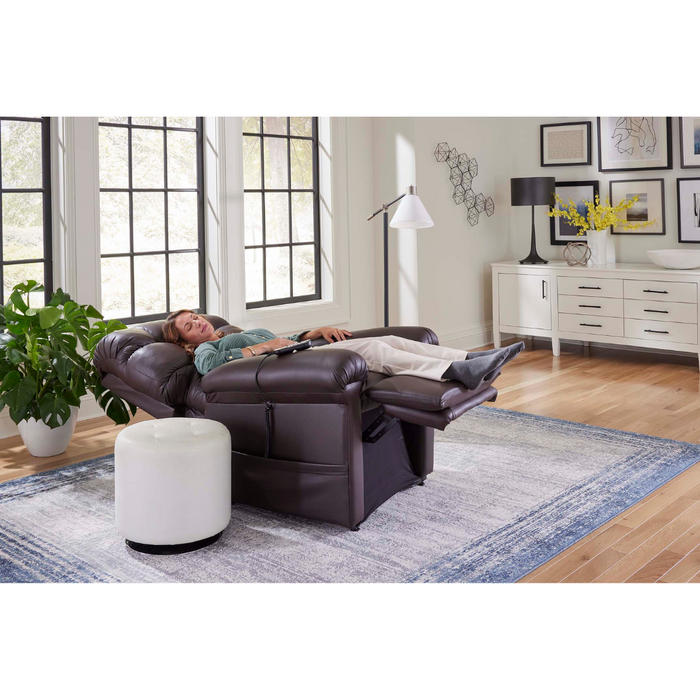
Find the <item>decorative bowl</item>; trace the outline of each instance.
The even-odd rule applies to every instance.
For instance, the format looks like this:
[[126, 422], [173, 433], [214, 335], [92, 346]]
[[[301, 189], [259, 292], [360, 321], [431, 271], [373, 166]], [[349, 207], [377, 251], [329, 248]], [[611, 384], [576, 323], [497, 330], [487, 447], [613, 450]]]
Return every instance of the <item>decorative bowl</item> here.
[[666, 249], [662, 250], [654, 250], [646, 251], [649, 257], [654, 264], [667, 269], [694, 269], [700, 267], [700, 250], [678, 249]]

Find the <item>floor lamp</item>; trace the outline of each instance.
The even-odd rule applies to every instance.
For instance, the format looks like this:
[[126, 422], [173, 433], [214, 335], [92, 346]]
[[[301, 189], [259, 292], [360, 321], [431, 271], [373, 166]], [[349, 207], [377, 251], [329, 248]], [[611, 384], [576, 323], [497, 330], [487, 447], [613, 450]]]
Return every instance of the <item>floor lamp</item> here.
[[[408, 186], [406, 192], [391, 202], [384, 204], [366, 220], [370, 221], [379, 214], [383, 213], [384, 276], [384, 327], [389, 327], [389, 299], [388, 276], [388, 229], [390, 224], [392, 228], [405, 229], [415, 229], [428, 228], [434, 226], [433, 221], [416, 193], [416, 187]], [[388, 214], [388, 209], [394, 204], [402, 200], [389, 225]]]

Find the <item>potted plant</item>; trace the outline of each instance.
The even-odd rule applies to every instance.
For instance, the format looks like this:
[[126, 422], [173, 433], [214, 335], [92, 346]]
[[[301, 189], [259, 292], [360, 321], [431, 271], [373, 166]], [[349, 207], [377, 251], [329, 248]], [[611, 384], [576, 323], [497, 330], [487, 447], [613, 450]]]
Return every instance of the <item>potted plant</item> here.
[[81, 397], [91, 392], [107, 415], [117, 424], [127, 424], [136, 411], [136, 407], [118, 397], [101, 385], [99, 372], [92, 366], [92, 356], [99, 340], [108, 334], [126, 326], [117, 320], [104, 321], [103, 316], [92, 306], [78, 304], [59, 288], [45, 307], [33, 308], [29, 302], [30, 293], [43, 292], [43, 287], [34, 280], [14, 286], [6, 304], [0, 306], [0, 410], [7, 406], [12, 420], [17, 425], [24, 442], [32, 455], [39, 457], [51, 456], [64, 452], [73, 434]]
[[555, 194], [556, 205], [547, 213], [551, 217], [562, 217], [579, 229], [577, 236], [586, 236], [591, 252], [590, 260], [594, 264], [615, 263], [615, 251], [608, 231], [610, 226], [620, 226], [626, 231], [639, 229], [652, 225], [655, 221], [631, 223], [621, 216], [622, 212], [633, 206], [639, 199], [637, 195], [629, 199], [624, 199], [617, 206], [612, 206], [610, 199], [606, 197], [605, 204], [601, 204], [599, 195], [595, 195], [595, 202], [583, 200], [587, 212], [585, 216], [579, 211], [575, 203], [570, 199], [567, 205], [559, 195]]

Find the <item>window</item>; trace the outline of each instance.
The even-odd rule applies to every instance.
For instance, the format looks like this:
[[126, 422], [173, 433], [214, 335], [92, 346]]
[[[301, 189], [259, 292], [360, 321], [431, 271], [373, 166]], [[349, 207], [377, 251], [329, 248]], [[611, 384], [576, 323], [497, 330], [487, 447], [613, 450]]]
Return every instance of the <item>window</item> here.
[[318, 119], [314, 117], [243, 117], [243, 126], [246, 308], [256, 308], [317, 299], [321, 299], [320, 264], [318, 157]]
[[100, 210], [101, 275], [102, 281], [102, 313], [109, 318], [118, 318], [126, 322], [138, 322], [162, 318], [171, 311], [182, 308], [205, 312], [205, 282], [202, 117], [99, 117]]
[[0, 303], [4, 303], [15, 284], [32, 279], [43, 284], [46, 291], [30, 294], [30, 305], [42, 306], [48, 302], [52, 293], [52, 240], [51, 223], [49, 117], [0, 117]]

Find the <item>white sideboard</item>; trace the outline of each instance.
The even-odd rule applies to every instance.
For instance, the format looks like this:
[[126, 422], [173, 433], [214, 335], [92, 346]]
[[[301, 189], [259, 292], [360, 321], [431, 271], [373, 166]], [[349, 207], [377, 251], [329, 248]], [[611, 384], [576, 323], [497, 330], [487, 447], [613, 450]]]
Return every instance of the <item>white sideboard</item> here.
[[698, 289], [700, 270], [667, 270], [651, 264], [616, 264], [596, 266], [570, 266], [562, 262], [551, 262], [546, 265], [520, 265], [516, 260], [492, 264], [494, 346], [500, 347], [501, 333], [551, 337], [554, 356], [559, 356], [561, 340], [574, 340], [697, 353], [700, 358]]

